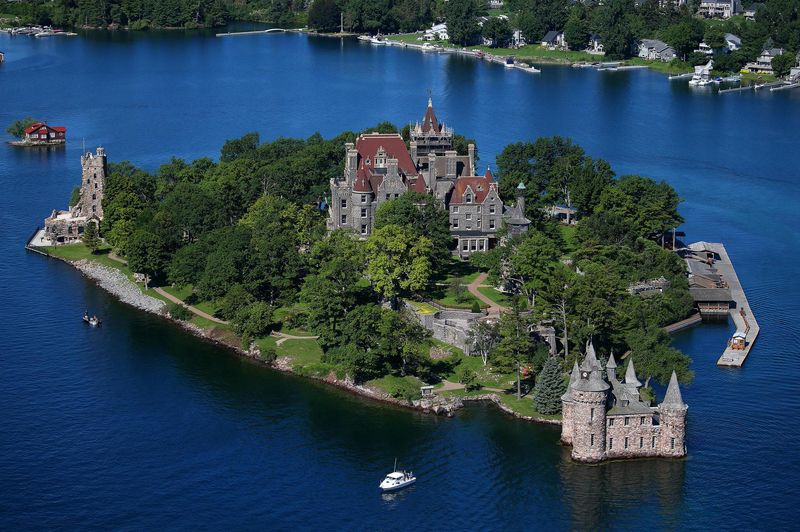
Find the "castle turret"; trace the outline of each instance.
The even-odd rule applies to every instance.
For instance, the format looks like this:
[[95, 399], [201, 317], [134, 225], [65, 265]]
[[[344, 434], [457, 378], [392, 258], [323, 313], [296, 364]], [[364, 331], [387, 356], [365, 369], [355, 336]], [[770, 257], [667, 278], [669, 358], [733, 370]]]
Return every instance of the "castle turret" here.
[[610, 387], [608, 383], [603, 379], [601, 369], [591, 340], [587, 346], [587, 353], [583, 363], [579, 369], [579, 378], [573, 386], [572, 400], [574, 401], [573, 418], [572, 458], [578, 461], [589, 462], [595, 462], [603, 460], [605, 456], [606, 418], [606, 411], [607, 393]]
[[633, 358], [632, 355], [629, 359], [629, 362], [626, 371], [624, 383], [625, 385], [635, 389], [641, 388], [642, 384], [637, 378], [633, 362]]
[[571, 444], [574, 430], [574, 416], [573, 418], [574, 403], [572, 399], [573, 387], [580, 377], [579, 367], [576, 361], [571, 372], [567, 389], [561, 398], [562, 402], [562, 424], [561, 441], [566, 444]]
[[611, 351], [608, 361], [606, 365], [606, 372], [608, 380], [612, 383], [617, 380], [616, 375], [616, 371], [617, 365], [614, 356], [613, 351]]
[[659, 454], [663, 456], [676, 457], [686, 456], [685, 433], [685, 418], [689, 406], [683, 402], [675, 371], [673, 371], [663, 402], [658, 407], [660, 418]]

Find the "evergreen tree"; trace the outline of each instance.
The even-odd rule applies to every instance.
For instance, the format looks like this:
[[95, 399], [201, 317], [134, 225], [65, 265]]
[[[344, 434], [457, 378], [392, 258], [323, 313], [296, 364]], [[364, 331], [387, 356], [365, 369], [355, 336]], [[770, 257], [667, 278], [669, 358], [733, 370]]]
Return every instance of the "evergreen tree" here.
[[556, 357], [549, 357], [547, 360], [534, 388], [533, 399], [537, 409], [541, 414], [552, 415], [560, 413], [561, 409], [561, 397], [566, 390], [566, 386], [562, 374], [561, 365]]
[[98, 232], [97, 223], [93, 221], [86, 222], [86, 224], [82, 238], [83, 242], [90, 251], [90, 252], [95, 253], [99, 249], [101, 242]]

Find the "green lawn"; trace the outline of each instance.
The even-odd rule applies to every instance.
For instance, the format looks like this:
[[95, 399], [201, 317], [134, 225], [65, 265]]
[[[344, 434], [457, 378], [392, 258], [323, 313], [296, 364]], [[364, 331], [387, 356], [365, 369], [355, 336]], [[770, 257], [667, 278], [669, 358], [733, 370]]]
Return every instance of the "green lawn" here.
[[684, 73], [693, 72], [693, 68], [690, 64], [680, 61], [667, 62], [646, 60], [646, 59], [636, 57], [625, 60], [625, 63], [631, 65], [639, 65], [646, 66], [653, 70], [671, 75], [684, 74]]
[[409, 400], [419, 398], [420, 394], [420, 389], [425, 383], [416, 377], [412, 376], [408, 376], [402, 377], [390, 375], [368, 381], [364, 384], [370, 387], [376, 388], [394, 397]]
[[576, 236], [577, 230], [577, 225], [569, 225], [559, 224], [559, 229], [562, 238], [565, 244], [567, 254], [568, 253], [573, 253], [577, 248]]
[[448, 287], [447, 289], [439, 290], [435, 291], [432, 295], [435, 302], [447, 308], [463, 310], [471, 310], [474, 303], [478, 303], [478, 306], [482, 309], [488, 308], [488, 305], [474, 297], [474, 296], [467, 291], [462, 298], [463, 301], [458, 301], [452, 289]]
[[512, 381], [515, 382], [516, 376], [515, 372], [507, 373], [493, 370], [492, 365], [484, 366], [482, 360], [479, 356], [464, 356], [459, 364], [452, 371], [443, 377], [452, 382], [458, 382], [458, 375], [462, 368], [468, 368], [475, 372], [477, 376], [477, 382], [484, 387], [496, 388], [505, 390], [512, 387]]
[[513, 56], [531, 62], [569, 63], [582, 61], [591, 62], [604, 61], [603, 56], [597, 56], [581, 51], [559, 50], [551, 50], [538, 44], [536, 45], [527, 45], [516, 49], [510, 48], [493, 48], [486, 46], [474, 46], [469, 48], [472, 50], [479, 50], [485, 53], [501, 56]]
[[512, 298], [510, 295], [503, 293], [492, 287], [478, 287], [478, 291], [493, 301], [497, 304], [501, 306], [509, 307], [513, 304]]
[[[423, 37], [423, 33], [412, 33], [410, 34], [402, 34], [390, 35], [386, 36], [386, 40], [416, 44], [422, 44], [426, 41], [418, 40]], [[442, 42], [441, 45], [446, 43]]]

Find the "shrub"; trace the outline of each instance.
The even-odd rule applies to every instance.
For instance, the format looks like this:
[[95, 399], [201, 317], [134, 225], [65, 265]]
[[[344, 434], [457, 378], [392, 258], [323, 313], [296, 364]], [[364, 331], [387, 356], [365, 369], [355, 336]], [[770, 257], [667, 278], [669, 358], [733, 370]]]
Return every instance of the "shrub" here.
[[192, 314], [187, 308], [182, 305], [175, 303], [170, 303], [168, 306], [168, 310], [169, 314], [172, 318], [177, 320], [184, 321], [191, 319]]
[[467, 391], [480, 389], [481, 385], [477, 381], [477, 375], [472, 369], [468, 368], [460, 368], [457, 375], [458, 381], [462, 384], [464, 384]]
[[277, 357], [276, 351], [275, 347], [271, 346], [265, 346], [260, 348], [260, 358], [267, 363], [271, 363], [275, 361]]
[[479, 313], [481, 312], [481, 308], [479, 302], [477, 301], [473, 301], [471, 309], [472, 314], [473, 313]]
[[272, 308], [265, 302], [258, 301], [246, 307], [239, 309], [231, 322], [236, 333], [242, 336], [255, 338], [263, 336], [269, 332], [272, 325]]

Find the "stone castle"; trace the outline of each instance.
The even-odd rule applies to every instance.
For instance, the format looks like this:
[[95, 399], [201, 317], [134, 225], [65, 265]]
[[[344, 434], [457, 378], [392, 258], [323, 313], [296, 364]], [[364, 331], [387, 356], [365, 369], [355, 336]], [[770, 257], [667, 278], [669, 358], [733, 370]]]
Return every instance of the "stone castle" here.
[[76, 242], [80, 240], [85, 229], [87, 222], [94, 221], [99, 224], [103, 217], [103, 209], [102, 205], [107, 167], [107, 159], [104, 148], [98, 147], [95, 154], [88, 152], [81, 156], [82, 173], [80, 195], [78, 202], [67, 210], [54, 210], [49, 217], [45, 219], [45, 226], [43, 239], [50, 241], [53, 245]]
[[618, 381], [616, 375], [617, 365], [612, 354], [603, 372], [593, 347], [589, 342], [584, 360], [580, 367], [575, 363], [570, 378], [568, 388], [562, 398], [562, 425], [561, 442], [572, 446], [571, 456], [574, 460], [582, 462], [598, 462], [602, 460], [644, 457], [682, 457], [686, 455], [685, 436], [685, 419], [688, 408], [682, 399], [676, 375], [673, 371], [664, 399], [658, 406], [652, 407], [640, 397], [639, 389], [643, 386], [637, 379], [632, 357], [628, 364], [623, 382]]
[[374, 227], [375, 210], [383, 203], [410, 191], [432, 195], [450, 213], [450, 232], [453, 237], [454, 252], [464, 258], [477, 251], [486, 251], [496, 245], [498, 234], [504, 225], [512, 235], [526, 232], [530, 223], [524, 212], [524, 186], [520, 187], [516, 205], [507, 207], [500, 198], [494, 178], [489, 168], [482, 176], [477, 175], [475, 167], [475, 146], [469, 143], [467, 155], [458, 155], [453, 143], [454, 131], [437, 120], [430, 98], [424, 117], [411, 128], [408, 147], [400, 134], [369, 133], [360, 135], [354, 143], [347, 143], [344, 176], [331, 180], [331, 198], [328, 225], [328, 229], [349, 228], [364, 238], [370, 235]]

